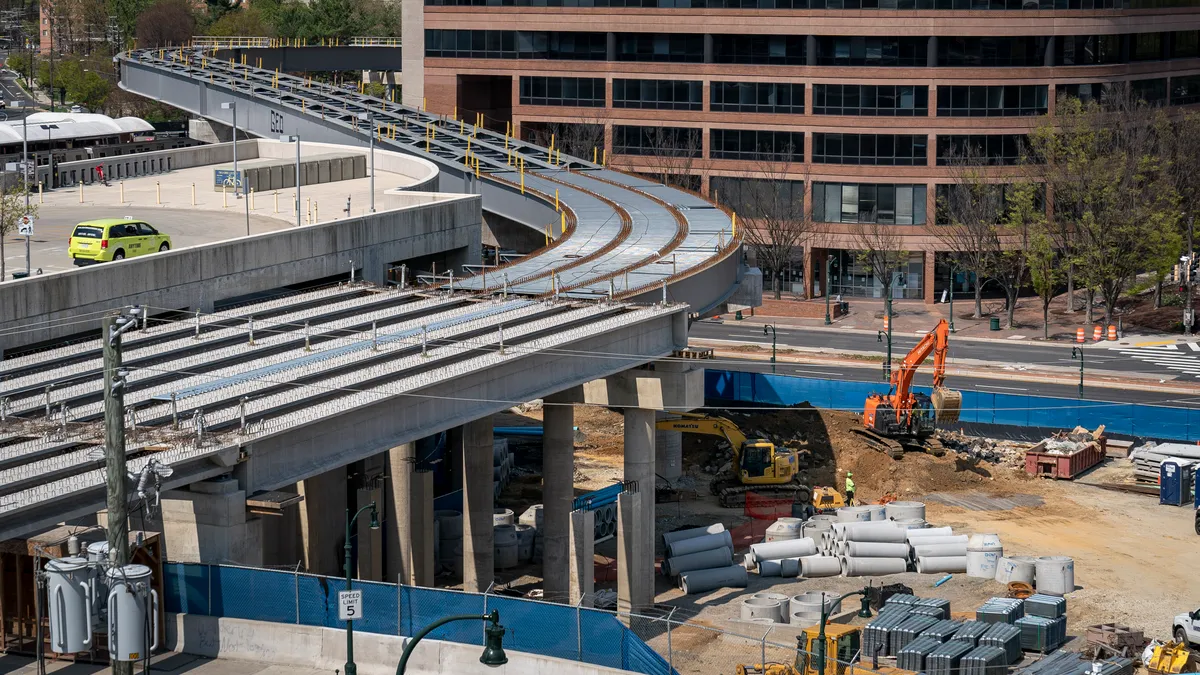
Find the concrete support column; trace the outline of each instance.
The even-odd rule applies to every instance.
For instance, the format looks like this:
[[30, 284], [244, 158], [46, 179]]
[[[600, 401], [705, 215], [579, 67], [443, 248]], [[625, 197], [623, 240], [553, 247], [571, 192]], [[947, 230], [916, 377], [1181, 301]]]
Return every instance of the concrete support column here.
[[462, 425], [463, 509], [463, 536], [464, 560], [463, 589], [468, 592], [485, 592], [494, 580], [493, 523], [494, 496], [493, 491], [493, 431], [491, 415]]
[[621, 520], [618, 535], [618, 567], [626, 570], [619, 573], [619, 585], [622, 573], [626, 578], [626, 599], [635, 607], [644, 607], [653, 603], [654, 548], [655, 518], [654, 490], [655, 486], [655, 458], [654, 411], [640, 408], [624, 408], [624, 479], [636, 483], [638, 493], [622, 493], [626, 503], [619, 506]]
[[573, 407], [570, 403], [549, 396], [543, 409], [543, 533], [544, 549], [543, 560], [544, 598], [550, 601], [564, 601], [569, 599], [570, 580], [570, 524], [573, 496], [574, 450]]
[[[655, 470], [658, 476], [672, 482], [678, 479], [682, 473], [682, 432], [655, 429]], [[668, 418], [670, 414], [662, 412], [655, 412], [656, 420]]]
[[389, 478], [386, 484], [386, 507], [383, 511], [387, 552], [385, 578], [391, 583], [398, 579], [404, 584], [428, 586], [433, 584], [433, 474], [427, 471], [415, 472], [416, 443], [409, 443], [394, 448], [387, 453]]
[[937, 36], [929, 36], [927, 44], [927, 67], [933, 68], [938, 67], [938, 40]]
[[594, 540], [595, 528], [595, 511], [571, 511], [570, 521], [569, 601], [571, 605], [594, 606], [595, 550]]
[[652, 493], [634, 492], [623, 492], [618, 497], [618, 612], [637, 612], [653, 605], [654, 598], [653, 585], [654, 573], [653, 568], [652, 541], [645, 537], [641, 513], [649, 495], [652, 506]]
[[301, 512], [300, 520], [304, 562], [306, 570], [313, 574], [338, 576], [344, 573], [342, 568], [345, 538], [345, 515], [347, 506], [346, 485], [346, 467], [341, 467], [301, 481], [298, 485], [300, 494], [305, 498], [300, 506]]

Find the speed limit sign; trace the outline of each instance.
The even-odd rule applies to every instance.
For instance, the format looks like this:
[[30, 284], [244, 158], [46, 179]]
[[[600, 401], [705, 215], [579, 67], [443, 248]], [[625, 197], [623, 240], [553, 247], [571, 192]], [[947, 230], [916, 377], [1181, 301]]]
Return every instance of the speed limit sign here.
[[29, 236], [33, 235], [34, 218], [30, 215], [23, 215], [18, 222], [18, 232], [20, 235]]
[[347, 590], [338, 592], [338, 618], [342, 621], [351, 621], [361, 618], [363, 609], [363, 598], [361, 590]]

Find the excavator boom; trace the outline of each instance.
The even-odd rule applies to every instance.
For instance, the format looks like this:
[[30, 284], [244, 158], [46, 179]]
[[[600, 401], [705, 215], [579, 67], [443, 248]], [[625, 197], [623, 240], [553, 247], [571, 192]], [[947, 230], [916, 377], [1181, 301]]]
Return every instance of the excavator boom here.
[[732, 446], [736, 455], [740, 453], [746, 441], [745, 436], [735, 423], [725, 418], [692, 413], [680, 413], [678, 417], [660, 420], [655, 424], [658, 429], [717, 436], [725, 438]]
[[[944, 387], [949, 337], [949, 323], [943, 318], [905, 357], [891, 377], [889, 394], [873, 394], [867, 399], [863, 418], [864, 426], [873, 432], [889, 436], [906, 435], [924, 436], [931, 432], [933, 419], [929, 415], [930, 407], [937, 422], [948, 423], [958, 420], [962, 394]], [[913, 380], [918, 369], [931, 355], [934, 359], [933, 368], [934, 394], [930, 397], [912, 392]], [[893, 441], [889, 446], [894, 455], [898, 452]]]

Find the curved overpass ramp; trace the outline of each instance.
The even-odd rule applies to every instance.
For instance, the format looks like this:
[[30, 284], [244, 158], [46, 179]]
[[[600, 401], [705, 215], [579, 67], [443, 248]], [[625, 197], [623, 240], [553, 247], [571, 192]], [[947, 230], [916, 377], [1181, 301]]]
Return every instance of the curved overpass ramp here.
[[[693, 315], [712, 314], [731, 296], [740, 281], [745, 265], [732, 214], [693, 194], [455, 121], [338, 87], [210, 57], [208, 52], [141, 50], [119, 56], [122, 88], [230, 125], [233, 117], [220, 103], [236, 102], [238, 127], [265, 138], [294, 133], [304, 140], [365, 145], [371, 135], [380, 147], [429, 159], [441, 167], [438, 191], [482, 194], [484, 210], [547, 233], [554, 243], [518, 261], [457, 282], [466, 290], [493, 291], [507, 287], [510, 292], [536, 296], [557, 295], [583, 299], [609, 297], [628, 300], [666, 299], [689, 304]], [[564, 215], [555, 211], [556, 192]]]

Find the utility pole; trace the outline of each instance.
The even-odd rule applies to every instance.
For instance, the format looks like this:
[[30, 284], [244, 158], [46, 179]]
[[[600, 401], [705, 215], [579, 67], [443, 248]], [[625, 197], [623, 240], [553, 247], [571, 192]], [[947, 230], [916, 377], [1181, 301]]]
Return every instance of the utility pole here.
[[[136, 323], [136, 318], [123, 315], [106, 317], [103, 323], [102, 339], [104, 368], [104, 406], [108, 524], [107, 539], [112, 563], [119, 567], [129, 564], [127, 480], [126, 476], [124, 395], [125, 375], [122, 367], [121, 332]], [[112, 671], [114, 675], [133, 675], [133, 662], [113, 660]]]
[[1194, 315], [1192, 301], [1192, 293], [1193, 289], [1192, 278], [1192, 270], [1194, 262], [1193, 235], [1193, 227], [1194, 217], [1190, 215], [1188, 219], [1187, 246], [1187, 251], [1185, 267], [1185, 281], [1186, 295], [1184, 315], [1184, 320], [1185, 334], [1191, 334], [1192, 327], [1194, 323]]

